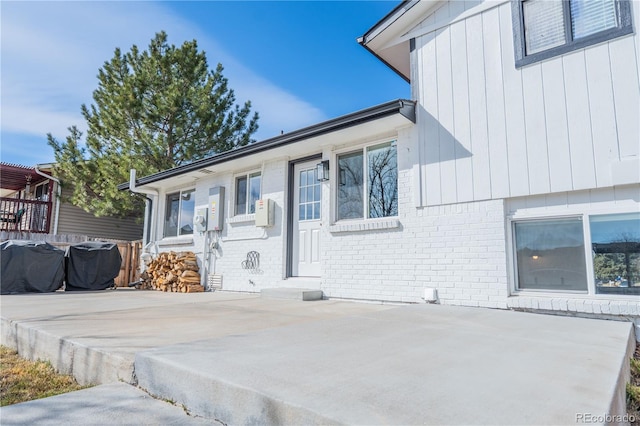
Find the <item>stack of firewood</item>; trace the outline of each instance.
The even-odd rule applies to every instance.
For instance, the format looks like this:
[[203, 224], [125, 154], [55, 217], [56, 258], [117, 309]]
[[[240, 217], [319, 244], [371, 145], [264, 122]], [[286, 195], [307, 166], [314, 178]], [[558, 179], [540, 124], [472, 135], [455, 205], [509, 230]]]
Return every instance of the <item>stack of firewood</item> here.
[[146, 271], [141, 275], [142, 283], [140, 287], [144, 289], [152, 289], [167, 292], [180, 292], [184, 293], [203, 292], [204, 288], [200, 283], [201, 280], [197, 263], [196, 256], [193, 252], [188, 251], [184, 252], [165, 252], [161, 253], [147, 265]]

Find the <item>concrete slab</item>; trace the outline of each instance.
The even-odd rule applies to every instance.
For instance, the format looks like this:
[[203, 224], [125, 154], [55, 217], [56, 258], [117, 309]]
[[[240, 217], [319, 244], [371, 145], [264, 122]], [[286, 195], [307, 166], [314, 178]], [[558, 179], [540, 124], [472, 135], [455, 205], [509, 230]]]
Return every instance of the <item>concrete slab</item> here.
[[122, 383], [114, 383], [47, 398], [4, 407], [0, 408], [0, 423], [4, 426], [18, 426], [49, 425], [53, 426], [66, 425], [121, 425], [125, 424], [138, 425], [199, 425], [212, 424], [205, 419], [188, 415], [182, 407], [177, 406], [151, 398], [148, 394], [130, 385]]
[[299, 288], [272, 288], [270, 289], [263, 289], [260, 293], [262, 298], [274, 299], [298, 300], [303, 301], [315, 301], [323, 299], [323, 292], [320, 290], [315, 290]]
[[[153, 395], [185, 405], [192, 414], [226, 423], [299, 424], [554, 424], [575, 423], [581, 413], [597, 416], [624, 413], [624, 383], [628, 375], [628, 360], [635, 344], [630, 323], [539, 315], [505, 311], [432, 305], [390, 306], [329, 301], [307, 302], [261, 298], [257, 295], [223, 292], [187, 294], [118, 290], [105, 292], [1, 296], [1, 343], [18, 349], [24, 357], [49, 359], [58, 369], [72, 373], [82, 382], [106, 383], [121, 380], [136, 384]], [[57, 410], [50, 417], [68, 423], [62, 411]], [[80, 396], [70, 406], [80, 407], [86, 401]], [[127, 403], [122, 400], [111, 394], [114, 405]], [[130, 424], [118, 419], [104, 423]], [[8, 418], [2, 408], [2, 425]]]
[[254, 294], [224, 292], [206, 293], [168, 293], [119, 289], [113, 291], [10, 295], [3, 295], [1, 301], [0, 338], [4, 345], [15, 348], [27, 359], [48, 359], [58, 371], [73, 375], [82, 384], [122, 381], [136, 384], [133, 365], [135, 353], [147, 349], [179, 343], [243, 333], [292, 324], [358, 314], [388, 308], [383, 306], [329, 301], [307, 304], [286, 300], [265, 300]]
[[297, 325], [155, 349], [139, 353], [136, 358], [136, 370], [141, 386], [153, 394], [178, 401], [198, 415], [232, 424], [574, 424], [581, 413], [600, 415], [624, 412], [624, 380], [619, 379], [631, 349], [631, 324], [481, 309], [423, 305], [402, 307], [358, 316]]

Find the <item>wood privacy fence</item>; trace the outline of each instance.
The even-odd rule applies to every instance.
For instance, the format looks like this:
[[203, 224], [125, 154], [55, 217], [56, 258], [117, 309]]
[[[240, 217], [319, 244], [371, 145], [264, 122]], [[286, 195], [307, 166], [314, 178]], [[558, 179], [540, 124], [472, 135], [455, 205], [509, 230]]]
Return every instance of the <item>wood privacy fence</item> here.
[[122, 262], [119, 274], [115, 281], [116, 287], [128, 287], [129, 283], [139, 280], [139, 262], [142, 245], [142, 241], [128, 241], [114, 240], [99, 238], [93, 238], [85, 236], [71, 235], [53, 235], [37, 233], [13, 232], [0, 231], [0, 241], [13, 240], [20, 240], [45, 241], [54, 246], [66, 251], [69, 246], [78, 243], [88, 241], [98, 241], [116, 243], [122, 258]]

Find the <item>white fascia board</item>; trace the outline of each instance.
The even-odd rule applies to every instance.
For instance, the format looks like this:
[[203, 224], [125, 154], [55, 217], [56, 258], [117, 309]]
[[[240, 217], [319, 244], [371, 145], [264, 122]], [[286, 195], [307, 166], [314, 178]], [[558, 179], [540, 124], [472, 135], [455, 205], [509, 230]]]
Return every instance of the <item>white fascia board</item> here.
[[203, 173], [197, 170], [170, 177], [144, 185], [137, 185], [138, 189], [150, 189], [162, 192], [169, 189], [194, 185], [197, 180], [204, 179], [212, 176], [244, 170], [253, 165], [258, 166], [264, 162], [268, 163], [283, 158], [300, 158], [322, 152], [323, 148], [344, 145], [373, 139], [383, 136], [393, 136], [397, 134], [397, 130], [415, 124], [400, 114], [396, 114], [385, 117], [296, 142], [292, 144], [278, 147], [244, 156], [212, 166], [204, 167], [211, 173]]

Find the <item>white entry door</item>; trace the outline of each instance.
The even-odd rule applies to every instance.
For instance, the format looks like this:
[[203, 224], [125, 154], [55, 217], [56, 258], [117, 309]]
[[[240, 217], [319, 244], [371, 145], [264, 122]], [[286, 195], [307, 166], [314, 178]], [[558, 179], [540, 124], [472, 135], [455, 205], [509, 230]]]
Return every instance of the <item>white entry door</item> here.
[[321, 183], [317, 181], [316, 161], [294, 165], [294, 174], [293, 234], [292, 261], [292, 276], [303, 276], [316, 277], [320, 276], [320, 238], [321, 216]]

